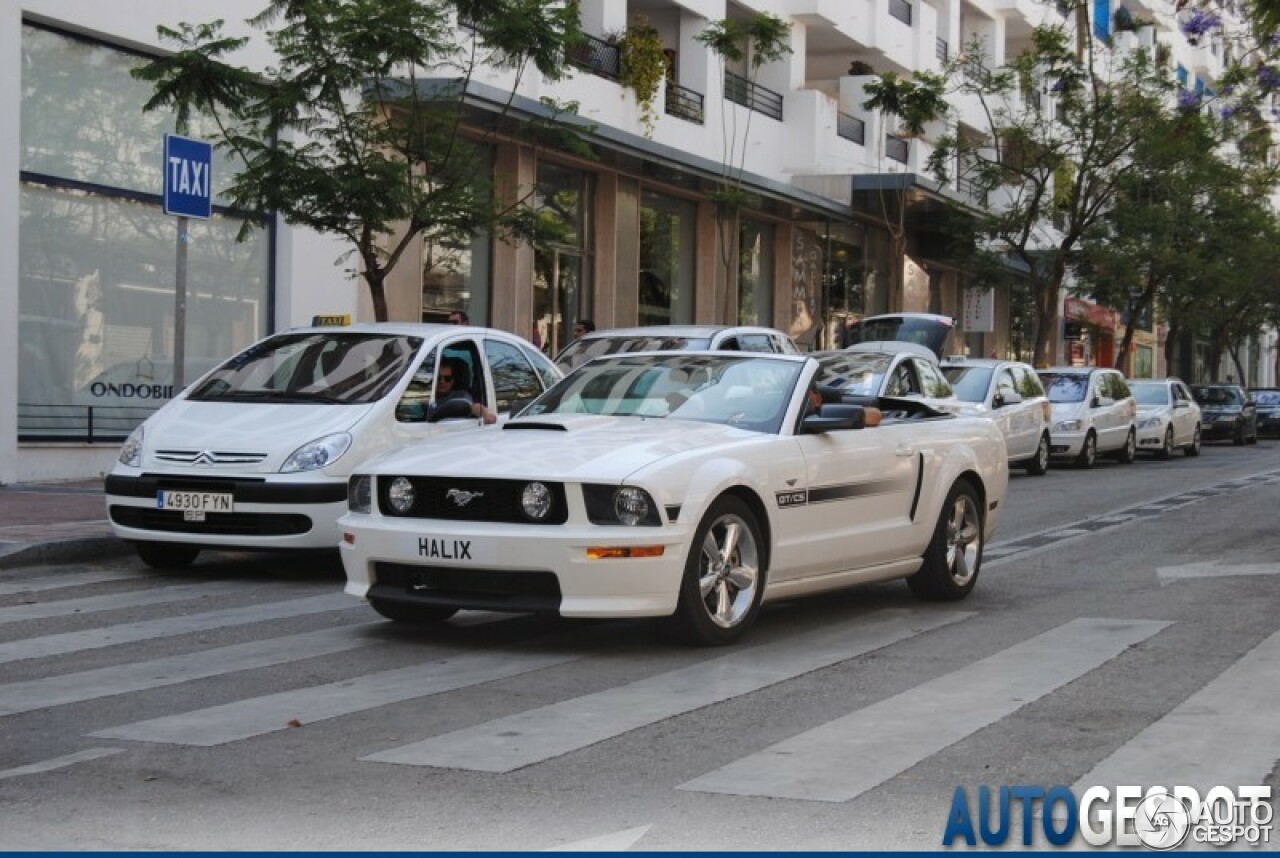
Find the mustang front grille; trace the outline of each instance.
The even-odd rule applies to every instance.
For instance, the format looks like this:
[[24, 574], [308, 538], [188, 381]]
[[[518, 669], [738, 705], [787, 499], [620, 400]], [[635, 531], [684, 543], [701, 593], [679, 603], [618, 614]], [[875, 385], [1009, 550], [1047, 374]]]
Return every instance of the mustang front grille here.
[[564, 486], [560, 483], [544, 482], [552, 497], [551, 509], [543, 519], [534, 522], [524, 514], [521, 496], [531, 480], [506, 480], [428, 477], [414, 476], [406, 477], [414, 489], [414, 503], [407, 512], [399, 512], [392, 507], [388, 499], [389, 486], [398, 477], [378, 475], [377, 480], [378, 508], [383, 515], [398, 517], [528, 524], [562, 524], [568, 520]]

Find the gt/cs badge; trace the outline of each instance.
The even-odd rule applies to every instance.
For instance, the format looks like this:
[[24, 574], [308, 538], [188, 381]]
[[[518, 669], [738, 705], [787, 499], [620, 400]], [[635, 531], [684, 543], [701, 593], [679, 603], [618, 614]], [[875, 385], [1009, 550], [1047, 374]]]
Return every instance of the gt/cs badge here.
[[776, 493], [776, 501], [779, 508], [785, 508], [790, 506], [803, 505], [807, 503], [808, 497], [807, 491], [792, 491], [790, 492], [780, 492]]

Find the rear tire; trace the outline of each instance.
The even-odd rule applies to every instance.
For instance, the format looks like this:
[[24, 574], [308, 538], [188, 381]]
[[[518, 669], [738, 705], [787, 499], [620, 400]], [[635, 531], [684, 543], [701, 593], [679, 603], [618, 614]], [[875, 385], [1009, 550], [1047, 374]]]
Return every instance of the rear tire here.
[[1050, 439], [1048, 433], [1043, 433], [1040, 439], [1035, 456], [1027, 461], [1024, 465], [1026, 472], [1031, 475], [1040, 476], [1045, 474], [1049, 468], [1050, 458]]
[[984, 518], [982, 505], [978, 493], [968, 481], [961, 479], [953, 485], [941, 510], [932, 540], [925, 552], [920, 570], [906, 579], [910, 589], [919, 598], [936, 601], [956, 601], [967, 597], [976, 583], [982, 560]]
[[1184, 448], [1184, 455], [1187, 457], [1196, 457], [1200, 455], [1201, 449], [1201, 427], [1198, 423], [1194, 429], [1193, 438], [1191, 444]]
[[1094, 467], [1097, 457], [1096, 436], [1091, 430], [1086, 436], [1083, 446], [1075, 461], [1077, 466], [1082, 469], [1090, 469]]
[[1157, 453], [1157, 457], [1162, 460], [1168, 460], [1172, 457], [1174, 446], [1173, 428], [1169, 427], [1166, 431], [1162, 446]]
[[1136, 432], [1132, 427], [1126, 439], [1125, 444], [1117, 454], [1115, 459], [1121, 464], [1132, 464], [1136, 459], [1137, 445]]
[[712, 504], [698, 528], [690, 548], [681, 585], [677, 608], [673, 618], [679, 632], [688, 642], [705, 646], [717, 646], [732, 643], [742, 636], [758, 615], [763, 594], [766, 575], [764, 561], [767, 551], [756, 516], [743, 500], [727, 495], [719, 498]]
[[412, 605], [399, 602], [391, 602], [380, 599], [369, 599], [370, 603], [374, 610], [385, 618], [400, 623], [411, 625], [433, 625], [446, 621], [457, 613], [457, 609], [433, 605]]
[[201, 550], [198, 546], [176, 543], [150, 542], [139, 542], [134, 545], [140, 558], [147, 566], [158, 569], [171, 569], [186, 568], [192, 564]]

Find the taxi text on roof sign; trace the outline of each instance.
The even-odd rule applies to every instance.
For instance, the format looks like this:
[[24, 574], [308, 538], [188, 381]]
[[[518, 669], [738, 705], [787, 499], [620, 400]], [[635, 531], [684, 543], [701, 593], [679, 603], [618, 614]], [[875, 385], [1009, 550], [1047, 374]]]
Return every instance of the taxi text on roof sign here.
[[351, 324], [351, 314], [338, 314], [336, 315], [313, 315], [312, 326], [345, 326]]

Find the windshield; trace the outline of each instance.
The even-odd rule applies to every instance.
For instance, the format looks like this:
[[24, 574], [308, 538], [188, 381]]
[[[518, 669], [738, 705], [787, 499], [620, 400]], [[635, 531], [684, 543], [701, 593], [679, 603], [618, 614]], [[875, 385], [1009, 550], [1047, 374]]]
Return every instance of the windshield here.
[[1074, 374], [1040, 373], [1039, 376], [1045, 388], [1049, 401], [1053, 403], [1083, 402], [1089, 389], [1089, 378], [1087, 374]]
[[281, 402], [316, 402], [340, 404], [372, 403], [384, 397], [404, 374], [423, 342], [421, 338], [402, 335], [324, 332], [314, 333], [282, 334], [257, 343], [224, 363], [191, 392], [187, 398], [194, 401]]
[[1262, 408], [1275, 408], [1280, 407], [1280, 391], [1256, 391], [1252, 394], [1256, 404]]
[[1192, 387], [1193, 395], [1197, 402], [1205, 406], [1240, 406], [1242, 402], [1242, 397], [1239, 390], [1233, 387]]
[[649, 335], [620, 335], [583, 338], [568, 345], [555, 360], [565, 373], [596, 357], [615, 354], [660, 351], [704, 351], [710, 348], [710, 338]]
[[958, 398], [963, 401], [976, 402], [984, 402], [994, 369], [987, 367], [953, 366], [946, 366], [942, 370]]
[[879, 396], [885, 375], [888, 371], [893, 359], [891, 355], [872, 353], [843, 352], [819, 358], [821, 366], [816, 380], [821, 385], [835, 388], [846, 394], [871, 397]]
[[870, 317], [850, 327], [846, 334], [845, 347], [862, 342], [897, 341], [917, 343], [930, 349], [938, 358], [943, 356], [947, 337], [954, 327], [945, 320], [926, 317], [909, 316], [892, 316]]
[[1163, 384], [1157, 384], [1130, 382], [1130, 388], [1139, 406], [1162, 406], [1169, 405], [1171, 401], [1168, 387]]
[[520, 418], [542, 415], [593, 414], [623, 417], [683, 419], [728, 425], [764, 433], [777, 433], [804, 363], [744, 355], [740, 357], [685, 353], [666, 355], [641, 355], [604, 360], [580, 367], [526, 409]]

